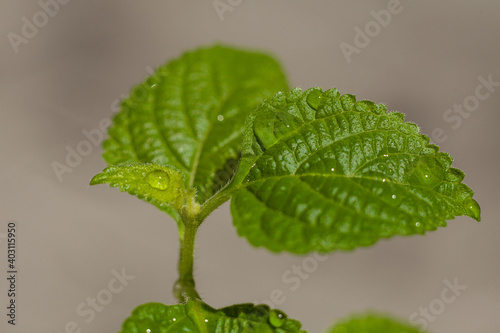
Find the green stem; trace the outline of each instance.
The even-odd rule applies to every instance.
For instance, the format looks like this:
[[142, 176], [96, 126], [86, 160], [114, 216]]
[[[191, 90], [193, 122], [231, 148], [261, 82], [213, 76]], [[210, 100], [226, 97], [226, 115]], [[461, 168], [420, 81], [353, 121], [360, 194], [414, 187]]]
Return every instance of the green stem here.
[[258, 158], [250, 158], [252, 159], [246, 158], [243, 163], [243, 159], [238, 166], [238, 171], [234, 178], [221, 189], [211, 197], [203, 203], [203, 204], [200, 208], [200, 210], [196, 217], [196, 222], [199, 226], [208, 216], [211, 212], [228, 200], [234, 192], [244, 187], [248, 186], [252, 184], [252, 182], [244, 181], [250, 170], [253, 166], [255, 162]]
[[196, 233], [199, 225], [196, 222], [196, 218], [199, 212], [199, 207], [194, 199], [194, 192], [188, 194], [187, 204], [184, 210], [181, 214], [182, 224], [179, 229], [180, 241], [180, 254], [178, 268], [179, 274], [179, 278], [174, 286], [174, 294], [179, 301], [184, 303], [190, 300], [201, 299], [195, 287], [195, 283], [193, 275], [194, 253], [194, 248]]
[[180, 302], [185, 302], [196, 299], [201, 299], [195, 287], [195, 283], [193, 275], [194, 251], [194, 245], [197, 227], [193, 225], [185, 225], [184, 231], [181, 240], [179, 264], [178, 263], [179, 277], [174, 287], [174, 294]]
[[201, 224], [211, 213], [214, 210], [224, 203], [230, 198], [232, 193], [237, 190], [244, 186], [240, 184], [235, 186], [232, 181], [224, 187], [215, 194], [210, 198], [200, 207], [200, 211], [196, 218], [197, 225], [201, 225]]

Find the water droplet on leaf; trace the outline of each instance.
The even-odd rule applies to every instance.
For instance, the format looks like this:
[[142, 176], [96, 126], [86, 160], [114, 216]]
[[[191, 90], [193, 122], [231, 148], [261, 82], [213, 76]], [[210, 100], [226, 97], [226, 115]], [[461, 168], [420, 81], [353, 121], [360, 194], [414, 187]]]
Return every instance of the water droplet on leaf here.
[[396, 199], [397, 196], [396, 195], [392, 195], [392, 199]]
[[318, 107], [320, 103], [322, 96], [322, 92], [318, 90], [314, 90], [308, 95], [306, 100], [309, 106], [314, 109], [316, 110]]
[[260, 113], [260, 117], [256, 117], [253, 125], [254, 133], [259, 144], [263, 150], [266, 150], [276, 142], [275, 131], [274, 132], [275, 112], [266, 112], [261, 114]]
[[421, 223], [420, 222], [416, 222], [415, 225], [418, 229], [419, 228], [421, 227]]
[[168, 174], [164, 171], [160, 170], [154, 170], [146, 175], [144, 179], [150, 186], [156, 189], [161, 190], [166, 190], [169, 186], [170, 178]]
[[418, 176], [420, 174], [420, 179], [418, 179], [419, 183], [423, 186], [427, 188], [433, 188], [439, 185], [444, 175], [444, 173], [440, 170], [435, 170], [435, 172], [430, 174], [425, 174], [419, 173], [418, 172], [414, 175]]
[[224, 116], [222, 115], [218, 115], [217, 118], [218, 121], [223, 121], [224, 120]]
[[270, 324], [274, 327], [280, 327], [285, 323], [287, 316], [282, 311], [278, 310], [272, 310], [269, 315], [269, 320]]
[[207, 323], [208, 321], [208, 319], [203, 320]]
[[480, 221], [480, 217], [481, 211], [479, 204], [473, 199], [469, 199], [464, 203], [468, 213], [471, 217], [478, 221]]
[[440, 185], [445, 178], [445, 172], [443, 167], [437, 159], [433, 156], [423, 156], [416, 160], [413, 166], [411, 166], [411, 170], [408, 174], [409, 177], [408, 182], [414, 182], [420, 186], [430, 189], [434, 188]]

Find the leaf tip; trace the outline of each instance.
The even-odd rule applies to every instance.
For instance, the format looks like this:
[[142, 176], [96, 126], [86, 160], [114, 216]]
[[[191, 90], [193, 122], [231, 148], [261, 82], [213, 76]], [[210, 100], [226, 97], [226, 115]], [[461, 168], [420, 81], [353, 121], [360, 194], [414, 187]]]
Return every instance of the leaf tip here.
[[105, 182], [105, 174], [103, 173], [98, 173], [91, 179], [89, 184], [90, 186], [102, 184]]
[[475, 200], [471, 198], [472, 199], [467, 200], [464, 204], [467, 212], [466, 215], [472, 218], [478, 222], [482, 221], [481, 220], [481, 209], [479, 205]]

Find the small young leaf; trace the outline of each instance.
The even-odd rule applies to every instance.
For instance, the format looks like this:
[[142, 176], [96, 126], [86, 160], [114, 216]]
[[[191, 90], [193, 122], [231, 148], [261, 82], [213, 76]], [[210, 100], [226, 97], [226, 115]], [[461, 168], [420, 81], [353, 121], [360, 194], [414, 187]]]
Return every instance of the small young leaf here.
[[405, 122], [402, 113], [387, 112], [385, 106], [368, 101], [357, 101], [353, 95], [342, 95], [334, 88], [323, 93], [318, 87], [304, 92], [297, 88], [287, 93], [279, 93], [259, 106], [251, 115], [247, 123], [239, 168], [228, 191], [235, 191], [231, 203], [231, 210], [238, 233], [246, 238], [255, 246], [264, 246], [273, 251], [286, 251], [300, 253], [315, 251], [350, 250], [359, 246], [368, 246], [380, 239], [398, 235], [421, 234], [447, 224], [445, 220], [464, 214], [480, 221], [480, 210], [471, 189], [461, 183], [464, 173], [451, 167], [452, 159], [448, 154], [438, 152], [438, 147], [429, 143], [429, 138], [421, 134], [417, 125]]
[[162, 332], [219, 333], [270, 333], [274, 332], [281, 333], [302, 333], [306, 332], [300, 329], [301, 325], [298, 321], [287, 318], [285, 314], [277, 310], [271, 310], [265, 305], [241, 304], [232, 306], [217, 310], [199, 301], [189, 301], [189, 303], [169, 306], [158, 303], [149, 303], [139, 306], [132, 312], [132, 316], [124, 321], [121, 333], [152, 332], [150, 333]]
[[109, 183], [111, 187], [119, 187], [120, 191], [129, 193], [138, 197], [138, 198], [153, 204], [162, 210], [170, 214], [176, 221], [180, 221], [178, 213], [184, 205], [186, 198], [186, 190], [184, 187], [184, 175], [176, 169], [162, 165], [149, 163], [150, 164], [136, 164], [112, 166], [104, 169], [103, 172], [98, 174], [91, 180], [90, 185], [104, 184]]
[[130, 97], [123, 102], [121, 111], [117, 114], [109, 131], [110, 138], [104, 142], [104, 158], [110, 165], [140, 163], [154, 163], [173, 166], [185, 175], [185, 188], [196, 189], [197, 201], [201, 204], [209, 198], [232, 178], [239, 157], [242, 133], [247, 115], [263, 100], [270, 97], [277, 91], [287, 88], [286, 80], [279, 64], [268, 55], [219, 46], [187, 52], [181, 57], [156, 70], [155, 74], [133, 89]]
[[399, 320], [388, 317], [384, 315], [376, 314], [365, 314], [361, 315], [357, 315], [338, 323], [328, 330], [328, 333], [401, 333], [425, 333], [425, 332], [407, 324], [399, 321]]

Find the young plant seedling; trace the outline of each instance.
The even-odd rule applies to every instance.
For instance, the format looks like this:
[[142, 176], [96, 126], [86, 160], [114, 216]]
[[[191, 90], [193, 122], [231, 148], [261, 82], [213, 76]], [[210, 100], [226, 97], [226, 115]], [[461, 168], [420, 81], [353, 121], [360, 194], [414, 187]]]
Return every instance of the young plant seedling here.
[[[178, 223], [180, 241], [179, 277], [174, 287], [174, 293], [180, 303], [176, 305], [150, 303], [137, 307], [123, 325], [121, 333], [194, 332], [302, 332], [300, 323], [264, 305], [240, 304], [216, 310], [203, 301], [196, 289], [193, 270], [195, 236], [199, 227], [212, 211], [231, 198], [231, 212], [237, 232], [255, 246], [262, 246], [274, 252], [285, 251], [298, 254], [353, 249], [374, 244], [381, 238], [422, 234], [446, 225], [446, 220], [465, 215], [480, 221], [480, 207], [473, 198], [473, 191], [463, 183], [464, 172], [452, 167], [452, 157], [433, 145], [414, 123], [405, 122], [403, 113], [388, 112], [385, 105], [357, 99], [352, 94], [341, 95], [335, 88], [324, 91], [316, 87], [304, 91], [299, 88], [290, 90], [280, 65], [269, 55], [220, 46], [191, 51], [161, 67], [142, 84], [134, 88], [129, 98], [123, 101], [121, 112], [117, 114], [104, 145], [104, 158], [110, 166], [90, 180], [92, 185], [107, 183], [150, 203], [167, 213]], [[346, 319], [327, 331], [337, 333], [422, 332], [416, 328], [378, 314], [367, 314]]]

